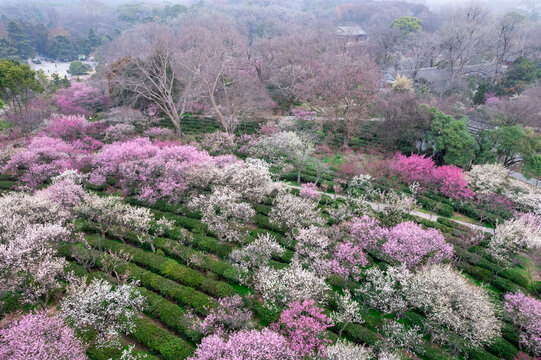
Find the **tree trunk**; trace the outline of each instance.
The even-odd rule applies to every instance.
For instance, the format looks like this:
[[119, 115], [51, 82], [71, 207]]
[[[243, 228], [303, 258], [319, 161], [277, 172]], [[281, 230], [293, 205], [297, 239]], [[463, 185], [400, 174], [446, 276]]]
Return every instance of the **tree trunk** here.
[[301, 171], [302, 167], [299, 167], [297, 171], [297, 182], [300, 186], [301, 178]]

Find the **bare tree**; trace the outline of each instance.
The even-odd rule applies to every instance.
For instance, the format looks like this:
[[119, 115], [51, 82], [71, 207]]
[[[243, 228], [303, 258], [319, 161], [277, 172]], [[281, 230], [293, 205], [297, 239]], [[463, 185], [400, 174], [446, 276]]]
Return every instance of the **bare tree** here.
[[498, 79], [502, 72], [504, 63], [510, 59], [514, 55], [521, 53], [520, 38], [521, 34], [520, 23], [523, 20], [520, 15], [507, 14], [496, 21], [491, 32], [492, 36], [492, 49], [494, 53], [495, 61], [495, 78]]
[[162, 112], [170, 119], [176, 130], [177, 136], [182, 137], [181, 118], [186, 113], [189, 102], [198, 98], [198, 90], [196, 82], [199, 74], [200, 58], [188, 56], [177, 36], [170, 27], [164, 25], [149, 24], [135, 28], [128, 32], [115, 41], [110, 47], [112, 50], [109, 56], [115, 58], [115, 54], [122, 54], [120, 59], [112, 64], [110, 78], [113, 85], [125, 90], [133, 102], [142, 98], [157, 105]]
[[440, 51], [437, 41], [437, 37], [433, 34], [423, 32], [410, 34], [404, 40], [398, 48], [399, 53], [401, 54], [408, 69], [409, 78], [416, 79], [421, 68], [431, 65], [433, 59], [434, 59], [439, 55]]
[[326, 121], [331, 121], [336, 128], [344, 134], [343, 146], [347, 147], [352, 135], [358, 133], [362, 120], [366, 118], [370, 108], [376, 101], [380, 86], [379, 73], [374, 63], [367, 58], [359, 56], [352, 57], [346, 50], [336, 49], [320, 56], [315, 62], [307, 78], [300, 86], [304, 95], [304, 99], [312, 110], [317, 112], [318, 116]]
[[459, 78], [463, 75], [465, 66], [473, 62], [477, 57], [481, 56], [486, 45], [485, 39], [486, 35], [487, 17], [487, 13], [485, 9], [477, 5], [473, 5], [466, 9], [461, 9], [450, 15], [447, 21], [439, 31], [440, 43], [440, 48], [450, 74], [450, 85], [452, 89]]

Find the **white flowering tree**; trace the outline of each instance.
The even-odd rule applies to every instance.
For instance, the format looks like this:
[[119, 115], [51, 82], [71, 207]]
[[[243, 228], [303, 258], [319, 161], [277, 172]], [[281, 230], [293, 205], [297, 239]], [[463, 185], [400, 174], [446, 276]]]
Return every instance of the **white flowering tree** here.
[[41, 196], [34, 196], [26, 194], [10, 194], [0, 198], [0, 268], [0, 295], [12, 291], [20, 292], [24, 301], [31, 303], [38, 303], [45, 308], [48, 303], [51, 292], [61, 287], [59, 280], [63, 277], [64, 267], [66, 263], [65, 259], [57, 256], [55, 246], [59, 241], [70, 241], [71, 227], [69, 227], [70, 214], [62, 209], [59, 205]]
[[297, 182], [300, 183], [300, 176], [302, 171], [310, 160], [314, 151], [313, 138], [306, 134], [297, 133], [292, 131], [285, 131], [262, 137], [258, 141], [253, 144], [249, 151], [252, 156], [266, 159], [277, 165], [283, 165], [287, 163], [291, 164], [297, 173]]
[[120, 334], [128, 334], [132, 332], [139, 314], [143, 310], [144, 298], [140, 295], [138, 290], [131, 285], [114, 285], [102, 279], [94, 279], [88, 286], [84, 278], [73, 279], [61, 304], [61, 315], [75, 327], [84, 332], [92, 329], [97, 333], [95, 341], [98, 346], [105, 346], [118, 343]]
[[326, 348], [326, 353], [323, 359], [328, 360], [369, 360], [374, 358], [374, 355], [372, 349], [362, 346], [353, 344], [343, 340], [339, 339], [336, 343]]
[[278, 184], [273, 182], [269, 170], [270, 164], [260, 159], [247, 158], [244, 162], [235, 162], [225, 167], [222, 171], [217, 183], [235, 190], [241, 194], [243, 198], [253, 202], [262, 202], [274, 189], [278, 187]]
[[364, 322], [362, 318], [361, 308], [358, 302], [353, 299], [349, 290], [345, 290], [343, 295], [337, 295], [337, 309], [331, 313], [330, 318], [336, 323], [341, 323], [342, 325], [339, 331], [339, 337], [341, 336], [343, 331], [348, 324], [352, 323], [361, 324]]
[[284, 306], [291, 302], [302, 302], [309, 299], [312, 299], [320, 303], [325, 303], [327, 299], [330, 288], [323, 278], [319, 277], [311, 271], [292, 265], [291, 267], [280, 269], [276, 269], [265, 266], [259, 269], [254, 276], [254, 284], [255, 290], [259, 292], [268, 305], [273, 305]]
[[468, 341], [470, 345], [476, 347], [488, 344], [500, 334], [500, 322], [496, 316], [497, 310], [485, 289], [472, 283], [459, 272], [448, 265], [433, 264], [423, 268], [413, 276], [408, 292], [407, 297], [411, 305], [422, 310], [427, 316], [426, 328], [432, 335], [433, 339], [445, 343], [450, 341], [449, 334], [454, 334]]
[[279, 245], [274, 237], [267, 233], [263, 234], [258, 234], [257, 238], [252, 242], [244, 246], [240, 249], [233, 250], [230, 254], [230, 258], [239, 272], [239, 280], [244, 283], [247, 283], [247, 276], [250, 271], [254, 271], [268, 264], [269, 261], [273, 255], [280, 256], [284, 254], [285, 250], [282, 246]]
[[219, 239], [225, 241], [241, 243], [245, 242], [246, 232], [244, 228], [244, 224], [251, 221], [255, 215], [255, 212], [249, 203], [243, 202], [241, 193], [227, 187], [215, 187], [210, 195], [201, 195], [191, 200], [188, 206], [192, 209], [201, 211], [202, 215], [202, 222], [206, 224], [210, 230], [214, 232]]
[[82, 203], [76, 209], [78, 215], [87, 220], [93, 222], [100, 232], [102, 240], [104, 239], [107, 232], [109, 230], [116, 226], [122, 225], [122, 218], [126, 211], [126, 206], [123, 202], [122, 198], [118, 196], [100, 196], [93, 194], [87, 194], [83, 199]]
[[523, 214], [514, 219], [507, 220], [496, 227], [495, 232], [487, 248], [487, 252], [496, 260], [504, 265], [508, 265], [512, 264], [517, 255], [529, 249], [536, 250], [541, 249], [541, 215]]
[[302, 198], [289, 193], [285, 193], [277, 196], [274, 201], [271, 211], [269, 214], [270, 222], [276, 225], [286, 227], [291, 237], [294, 236], [295, 232], [299, 229], [304, 227], [308, 227], [312, 225], [324, 225], [325, 222], [320, 213], [320, 209], [318, 209], [318, 204], [308, 199]]
[[478, 193], [495, 193], [505, 188], [508, 183], [507, 177], [508, 171], [503, 165], [498, 163], [499, 164], [491, 164], [473, 165], [471, 169], [467, 174], [466, 177], [469, 187], [474, 191]]
[[390, 266], [384, 271], [377, 267], [373, 267], [365, 271], [365, 280], [356, 291], [357, 295], [361, 297], [366, 305], [370, 307], [378, 310], [385, 314], [396, 313], [400, 315], [406, 312], [409, 306], [405, 296], [409, 288], [412, 276], [413, 276], [404, 264], [400, 267]]
[[383, 338], [380, 347], [390, 352], [406, 351], [418, 353], [423, 353], [423, 335], [420, 328], [415, 325], [409, 328], [397, 321], [393, 320], [386, 323], [382, 328], [382, 332]]
[[324, 229], [316, 226], [311, 226], [308, 228], [301, 228], [295, 238], [296, 239], [295, 254], [292, 261], [305, 268], [309, 269], [319, 276], [324, 278], [328, 276], [331, 271], [331, 263], [329, 257], [329, 249], [331, 242]]

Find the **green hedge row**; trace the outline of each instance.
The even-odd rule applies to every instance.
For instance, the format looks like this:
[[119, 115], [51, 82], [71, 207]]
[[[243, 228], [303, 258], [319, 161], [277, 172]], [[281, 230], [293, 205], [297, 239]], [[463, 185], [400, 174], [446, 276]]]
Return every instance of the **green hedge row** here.
[[126, 270], [129, 272], [129, 277], [131, 280], [140, 281], [142, 286], [157, 292], [163, 296], [175, 300], [179, 305], [191, 307], [198, 313], [202, 315], [208, 315], [208, 308], [215, 305], [214, 300], [207, 295], [192, 288], [181, 285], [173, 281], [143, 269], [134, 264], [129, 264]]
[[233, 295], [235, 291], [229, 284], [206, 277], [198, 271], [190, 269], [169, 258], [148, 252], [138, 248], [125, 244], [107, 239], [101, 240], [96, 236], [87, 236], [88, 243], [97, 248], [100, 243], [103, 248], [115, 251], [123, 251], [129, 254], [133, 257], [132, 261], [143, 267], [147, 268], [168, 278], [179, 282], [187, 286], [201, 289], [213, 296], [220, 297], [224, 297]]
[[192, 355], [195, 349], [194, 346], [172, 334], [167, 330], [158, 326], [148, 319], [144, 318], [139, 318], [135, 323], [135, 328], [132, 334], [137, 341], [149, 348], [149, 349], [158, 353], [166, 360], [172, 360], [185, 359]]
[[146, 298], [144, 312], [151, 317], [159, 320], [163, 324], [171, 329], [176, 331], [190, 341], [195, 343], [200, 341], [201, 337], [201, 334], [191, 328], [191, 323], [185, 317], [185, 311], [177, 305], [165, 299], [159, 295], [145, 288], [139, 288], [140, 294]]

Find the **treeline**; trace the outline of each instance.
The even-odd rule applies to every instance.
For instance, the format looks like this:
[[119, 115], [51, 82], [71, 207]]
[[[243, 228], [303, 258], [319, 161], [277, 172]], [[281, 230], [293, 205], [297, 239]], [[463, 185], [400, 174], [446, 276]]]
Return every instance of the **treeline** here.
[[79, 55], [83, 55], [87, 56], [103, 42], [103, 35], [96, 34], [94, 30], [90, 29], [87, 34], [81, 35], [75, 35], [64, 29], [49, 28], [42, 23], [35, 25], [21, 21], [13, 21], [6, 18], [0, 21], [0, 26], [6, 29], [7, 36], [0, 39], [0, 58], [25, 60], [36, 55], [40, 55], [52, 59], [66, 61], [77, 59]]

